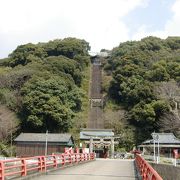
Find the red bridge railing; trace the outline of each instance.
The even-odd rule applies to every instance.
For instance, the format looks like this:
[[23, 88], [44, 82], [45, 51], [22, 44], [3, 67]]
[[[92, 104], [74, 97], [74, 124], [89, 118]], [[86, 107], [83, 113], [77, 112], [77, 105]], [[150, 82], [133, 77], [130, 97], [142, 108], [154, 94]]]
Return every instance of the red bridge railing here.
[[138, 169], [141, 175], [143, 180], [163, 180], [160, 176], [151, 166], [151, 165], [138, 154], [136, 154], [135, 161], [138, 167]]
[[64, 167], [70, 165], [74, 165], [78, 164], [82, 162], [94, 160], [95, 158], [95, 153], [79, 153], [67, 154], [63, 153], [65, 154], [50, 155], [46, 156], [39, 156], [24, 158], [19, 158], [8, 160], [1, 160], [0, 163], [0, 180], [5, 180], [6, 177], [12, 178], [24, 176], [38, 172], [42, 172], [41, 173], [48, 171], [46, 170], [56, 169], [59, 167]]

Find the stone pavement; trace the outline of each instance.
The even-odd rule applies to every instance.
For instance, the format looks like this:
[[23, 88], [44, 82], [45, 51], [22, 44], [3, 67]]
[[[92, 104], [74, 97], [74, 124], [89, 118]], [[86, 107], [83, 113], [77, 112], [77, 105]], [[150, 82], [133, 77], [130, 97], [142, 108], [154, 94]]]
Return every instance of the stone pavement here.
[[50, 172], [49, 171], [47, 175], [40, 176], [32, 179], [37, 180], [87, 180], [134, 180], [138, 180], [134, 166], [134, 161], [132, 160], [111, 159], [98, 159], [95, 161], [86, 163], [76, 166], [68, 167], [64, 169], [60, 169], [56, 171]]

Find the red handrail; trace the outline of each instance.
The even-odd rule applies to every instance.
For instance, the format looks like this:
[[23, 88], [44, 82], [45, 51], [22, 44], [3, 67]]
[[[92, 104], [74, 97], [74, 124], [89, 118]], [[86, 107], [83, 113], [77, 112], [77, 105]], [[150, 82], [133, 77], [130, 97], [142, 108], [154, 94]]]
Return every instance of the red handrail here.
[[16, 177], [19, 176], [26, 176], [31, 173], [36, 172], [46, 172], [46, 170], [51, 169], [55, 169], [59, 167], [63, 167], [67, 165], [73, 164], [77, 164], [83, 161], [90, 161], [95, 159], [95, 153], [79, 153], [67, 154], [63, 153], [63, 154], [52, 155], [44, 156], [39, 156], [24, 158], [19, 158], [8, 160], [1, 160], [0, 163], [0, 180], [5, 180], [5, 177], [10, 176]]
[[160, 175], [156, 172], [146, 160], [141, 157], [141, 155], [137, 154], [136, 154], [135, 160], [138, 167], [138, 168], [143, 180], [163, 180]]

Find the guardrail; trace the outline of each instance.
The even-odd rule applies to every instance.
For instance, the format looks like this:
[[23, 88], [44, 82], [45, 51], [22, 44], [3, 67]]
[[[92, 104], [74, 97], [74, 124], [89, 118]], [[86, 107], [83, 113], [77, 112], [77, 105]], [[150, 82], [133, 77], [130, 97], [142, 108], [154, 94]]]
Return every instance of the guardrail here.
[[1, 160], [0, 163], [0, 180], [5, 180], [6, 177], [11, 178], [19, 177], [24, 176], [38, 172], [42, 172], [41, 173], [48, 171], [46, 170], [56, 169], [59, 167], [63, 167], [74, 164], [74, 165], [82, 162], [94, 160], [95, 158], [95, 153], [75, 153], [71, 154], [63, 154], [53, 155], [43, 156], [39, 156], [24, 158], [20, 158], [9, 160]]
[[143, 180], [163, 180], [160, 176], [151, 166], [151, 165], [138, 154], [136, 154], [135, 161], [137, 165], [139, 171], [141, 175]]
[[[161, 156], [160, 155], [158, 164], [166, 164], [176, 166], [180, 166], [180, 159], [170, 158]], [[151, 161], [155, 163], [157, 163], [157, 156], [155, 162], [154, 160], [154, 156], [150, 155], [142, 155], [143, 158], [147, 161]]]

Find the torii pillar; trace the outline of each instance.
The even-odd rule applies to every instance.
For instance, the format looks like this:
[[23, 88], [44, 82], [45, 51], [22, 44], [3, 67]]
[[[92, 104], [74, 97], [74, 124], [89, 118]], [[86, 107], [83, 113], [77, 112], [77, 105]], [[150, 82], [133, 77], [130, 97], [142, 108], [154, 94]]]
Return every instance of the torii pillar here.
[[112, 136], [111, 141], [111, 157], [113, 160], [114, 156], [114, 138]]
[[93, 151], [93, 138], [91, 136], [90, 138], [89, 151], [91, 154]]

